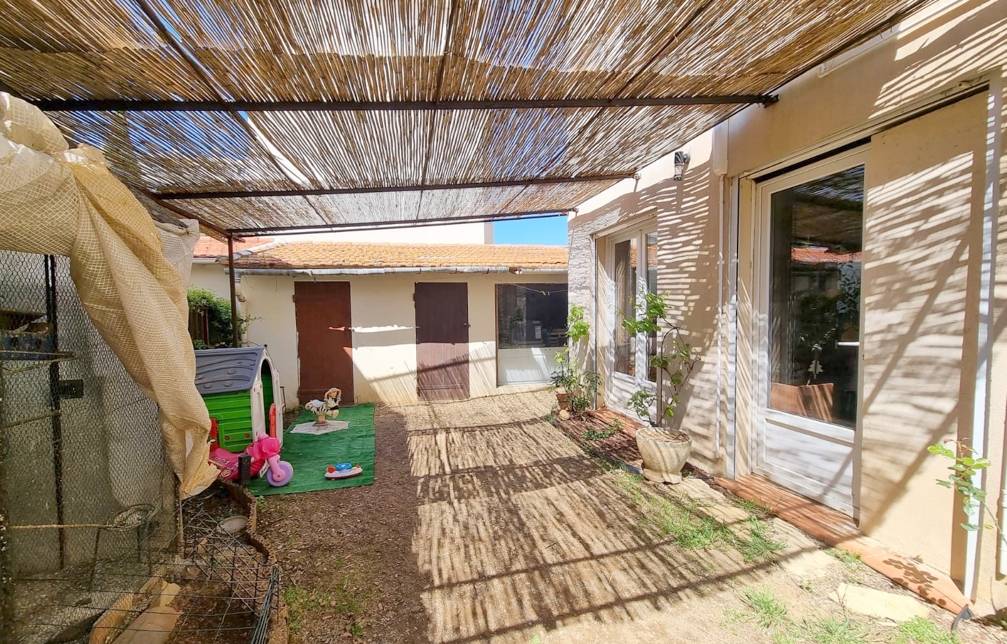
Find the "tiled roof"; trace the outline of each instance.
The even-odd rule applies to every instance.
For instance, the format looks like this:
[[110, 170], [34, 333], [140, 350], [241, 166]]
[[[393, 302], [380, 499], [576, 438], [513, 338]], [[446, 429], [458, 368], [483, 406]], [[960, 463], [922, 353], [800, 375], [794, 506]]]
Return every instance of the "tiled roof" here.
[[837, 252], [832, 252], [828, 248], [820, 247], [793, 247], [791, 250], [791, 258], [793, 262], [808, 264], [842, 264], [850, 262], [861, 262], [862, 255], [860, 251], [847, 253]]
[[[209, 258], [226, 257], [228, 251], [227, 244], [206, 235], [201, 235], [194, 249], [193, 257], [198, 258]], [[234, 252], [245, 251], [274, 241], [269, 237], [254, 237], [234, 242]]]
[[236, 266], [246, 268], [413, 268], [490, 267], [512, 269], [526, 268], [567, 270], [567, 249], [561, 246], [470, 244], [439, 244], [419, 245], [375, 243], [292, 242], [275, 244], [236, 259]]

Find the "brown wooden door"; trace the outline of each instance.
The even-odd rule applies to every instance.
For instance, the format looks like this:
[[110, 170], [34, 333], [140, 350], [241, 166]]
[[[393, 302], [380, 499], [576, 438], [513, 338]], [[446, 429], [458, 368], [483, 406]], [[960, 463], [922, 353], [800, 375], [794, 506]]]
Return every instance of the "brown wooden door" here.
[[300, 382], [298, 390], [298, 398], [302, 405], [312, 399], [321, 399], [330, 387], [340, 387], [344, 403], [353, 403], [353, 380], [350, 287], [349, 282], [295, 282], [295, 303]]
[[414, 295], [416, 320], [417, 392], [420, 400], [453, 400], [469, 398], [469, 357], [468, 353], [469, 331], [467, 297], [467, 283], [416, 283]]

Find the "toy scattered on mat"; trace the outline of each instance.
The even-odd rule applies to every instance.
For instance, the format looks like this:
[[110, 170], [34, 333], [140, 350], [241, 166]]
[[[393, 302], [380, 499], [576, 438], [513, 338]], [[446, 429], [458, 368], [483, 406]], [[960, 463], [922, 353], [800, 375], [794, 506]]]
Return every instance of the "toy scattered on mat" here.
[[316, 420], [312, 423], [302, 423], [289, 430], [293, 433], [301, 433], [317, 435], [345, 429], [349, 427], [348, 422], [329, 420], [329, 418], [335, 418], [339, 413], [339, 405], [341, 401], [341, 390], [337, 388], [330, 388], [326, 393], [323, 400], [312, 400], [305, 404], [305, 409], [316, 415]]
[[337, 388], [331, 388], [324, 394], [324, 400], [312, 400], [304, 407], [316, 415], [316, 424], [324, 426], [329, 418], [336, 418], [339, 414], [339, 407], [341, 400], [341, 389]]
[[348, 463], [339, 463], [334, 466], [332, 465], [328, 465], [324, 475], [326, 479], [339, 479], [348, 478], [359, 475], [363, 472], [362, 467]]
[[274, 396], [280, 389], [279, 376], [263, 347], [248, 347], [204, 350], [196, 351], [196, 387], [203, 398], [211, 417], [211, 462], [221, 469], [220, 478], [229, 480], [238, 479], [238, 459], [245, 453], [251, 457], [251, 474], [265, 477], [271, 486], [285, 486], [293, 476], [293, 466], [279, 458], [282, 448], [282, 422], [284, 406], [282, 396]]

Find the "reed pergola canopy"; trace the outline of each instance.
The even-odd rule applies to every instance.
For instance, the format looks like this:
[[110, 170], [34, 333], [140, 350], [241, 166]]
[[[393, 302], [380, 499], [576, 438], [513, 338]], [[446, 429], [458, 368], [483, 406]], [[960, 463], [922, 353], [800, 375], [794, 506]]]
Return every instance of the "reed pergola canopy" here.
[[291, 0], [0, 0], [0, 87], [42, 107], [72, 140], [102, 148], [116, 175], [166, 209], [196, 217], [217, 234], [255, 234], [328, 227], [478, 220], [566, 211], [751, 104], [771, 103], [775, 89], [814, 65], [882, 29], [924, 3], [919, 0], [681, 0], [400, 0], [370, 3]]

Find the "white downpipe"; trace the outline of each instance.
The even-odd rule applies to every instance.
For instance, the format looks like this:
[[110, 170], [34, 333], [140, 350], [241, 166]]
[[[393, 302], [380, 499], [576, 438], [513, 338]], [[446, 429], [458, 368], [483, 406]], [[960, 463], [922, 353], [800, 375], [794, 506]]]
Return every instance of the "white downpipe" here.
[[[1002, 83], [999, 75], [991, 79], [987, 95], [987, 121], [983, 209], [981, 233], [978, 320], [976, 332], [977, 357], [970, 448], [975, 455], [988, 456], [987, 443], [989, 416], [990, 386], [992, 363], [990, 332], [993, 309], [994, 281], [993, 276], [996, 235], [999, 171], [999, 154], [1001, 119]], [[963, 591], [967, 598], [974, 599], [976, 594], [982, 529], [968, 531], [966, 537]], [[983, 522], [982, 506], [970, 509], [968, 523], [981, 526]], [[978, 471], [973, 476], [972, 485], [985, 490], [984, 472]], [[1004, 569], [1004, 549], [1001, 543], [998, 568]], [[1002, 512], [998, 520], [1002, 532], [1004, 520]], [[1001, 488], [1001, 505], [1005, 490]]]
[[[717, 197], [718, 231], [717, 292], [718, 305], [716, 342], [717, 346], [716, 368], [717, 372], [717, 381], [720, 382], [723, 375], [723, 359], [724, 305], [725, 301], [723, 289], [724, 265], [724, 217], [725, 213], [724, 204], [724, 186], [727, 178], [719, 172], [716, 176], [718, 190]], [[724, 387], [717, 386], [716, 409], [714, 431], [714, 449], [715, 459], [721, 459], [721, 418], [722, 398], [724, 394]], [[725, 457], [725, 473], [726, 471], [726, 459]], [[714, 168], [715, 173], [718, 168]]]
[[[989, 420], [988, 412], [991, 398], [990, 379], [992, 372], [992, 347], [990, 343], [989, 330], [992, 324], [995, 278], [994, 250], [997, 246], [997, 217], [999, 209], [1000, 152], [1002, 144], [1004, 97], [1003, 71], [990, 79], [987, 102], [986, 170], [985, 177], [982, 230], [980, 305], [976, 397], [975, 405], [976, 425], [980, 426], [977, 415], [982, 412], [982, 430], [984, 444]], [[1007, 574], [1007, 545], [1002, 540], [1007, 524], [1007, 434], [1001, 452], [1001, 475], [1000, 510], [998, 520], [999, 535], [997, 569], [1000, 575]], [[966, 573], [976, 570], [979, 554], [977, 549]]]

